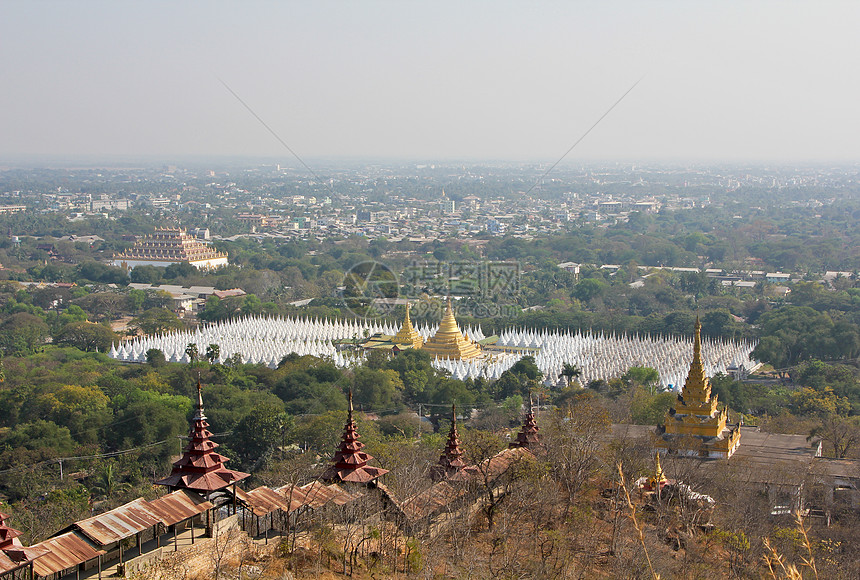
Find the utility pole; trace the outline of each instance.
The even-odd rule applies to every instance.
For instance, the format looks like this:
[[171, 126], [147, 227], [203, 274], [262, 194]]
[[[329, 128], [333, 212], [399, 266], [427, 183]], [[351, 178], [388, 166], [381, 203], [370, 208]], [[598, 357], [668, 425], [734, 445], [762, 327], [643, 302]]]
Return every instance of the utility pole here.
[[418, 416], [419, 420], [418, 427], [418, 440], [420, 440], [422, 432], [423, 412], [423, 404], [419, 402], [418, 406], [419, 406]]

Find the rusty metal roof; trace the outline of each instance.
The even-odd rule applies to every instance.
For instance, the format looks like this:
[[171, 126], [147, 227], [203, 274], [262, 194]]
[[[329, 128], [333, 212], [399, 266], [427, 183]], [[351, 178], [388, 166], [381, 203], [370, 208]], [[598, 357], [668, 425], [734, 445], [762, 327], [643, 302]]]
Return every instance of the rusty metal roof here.
[[455, 487], [446, 481], [442, 481], [433, 485], [425, 490], [401, 503], [399, 507], [410, 521], [424, 517], [430, 516], [454, 502], [465, 495], [467, 491], [466, 487], [462, 485]]
[[534, 455], [525, 447], [512, 448], [504, 449], [494, 456], [485, 460], [479, 465], [475, 465], [469, 466], [450, 477], [450, 481], [469, 481], [486, 477], [491, 481], [502, 476], [516, 463]]
[[287, 485], [274, 490], [290, 501], [291, 511], [302, 507], [319, 508], [331, 503], [340, 506], [355, 500], [358, 496], [350, 494], [334, 484], [326, 485], [317, 481], [301, 486], [295, 486]]
[[106, 552], [92, 546], [88, 541], [75, 532], [70, 532], [51, 538], [33, 546], [45, 548], [50, 552], [33, 562], [35, 573], [39, 576], [45, 576], [71, 568], [98, 557]]
[[261, 486], [245, 494], [244, 500], [251, 508], [254, 514], [258, 516], [263, 516], [278, 510], [289, 512], [291, 507], [282, 495], [275, 491], [265, 486]]
[[29, 565], [29, 561], [19, 562], [15, 562], [2, 552], [0, 552], [0, 574], [5, 574], [12, 571], [22, 567]]
[[105, 546], [132, 536], [149, 528], [161, 522], [161, 518], [151, 510], [148, 502], [141, 497], [131, 502], [99, 515], [77, 522], [73, 525], [98, 545]]
[[150, 511], [157, 516], [164, 525], [169, 526], [188, 519], [213, 508], [213, 504], [204, 500], [196, 494], [180, 489], [154, 500], [148, 501]]

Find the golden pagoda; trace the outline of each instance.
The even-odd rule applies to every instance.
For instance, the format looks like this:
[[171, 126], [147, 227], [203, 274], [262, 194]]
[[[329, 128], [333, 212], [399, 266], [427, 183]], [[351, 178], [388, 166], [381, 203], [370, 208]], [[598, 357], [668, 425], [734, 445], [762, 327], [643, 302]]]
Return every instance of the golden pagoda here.
[[655, 451], [655, 474], [648, 478], [643, 488], [648, 491], [656, 491], [663, 488], [670, 481], [666, 478], [660, 462], [660, 455], [659, 451]]
[[711, 385], [705, 374], [701, 358], [701, 325], [697, 315], [695, 331], [693, 357], [687, 379], [674, 407], [667, 412], [663, 426], [658, 429], [657, 447], [685, 455], [694, 455], [709, 457], [729, 458], [739, 446], [741, 433], [737, 425], [727, 425], [728, 414], [726, 409], [718, 410], [718, 396], [711, 396]]
[[406, 345], [419, 350], [424, 344], [423, 338], [419, 332], [412, 325], [410, 317], [410, 306], [408, 302], [406, 305], [406, 314], [403, 324], [391, 341], [399, 347]]
[[447, 307], [437, 332], [424, 344], [423, 349], [431, 355], [441, 358], [458, 359], [470, 359], [481, 355], [481, 347], [466, 338], [460, 331], [454, 316], [450, 298], [447, 303]]

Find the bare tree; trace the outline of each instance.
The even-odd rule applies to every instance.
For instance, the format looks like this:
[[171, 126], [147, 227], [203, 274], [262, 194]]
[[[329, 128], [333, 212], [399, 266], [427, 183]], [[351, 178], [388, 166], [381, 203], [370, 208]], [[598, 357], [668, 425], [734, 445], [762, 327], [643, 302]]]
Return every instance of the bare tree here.
[[568, 514], [577, 494], [588, 481], [599, 473], [602, 463], [601, 454], [606, 443], [606, 437], [610, 426], [607, 412], [592, 400], [584, 400], [571, 407], [567, 413], [555, 413], [545, 422], [544, 439], [550, 471], [555, 481], [559, 483], [566, 492], [564, 516]]

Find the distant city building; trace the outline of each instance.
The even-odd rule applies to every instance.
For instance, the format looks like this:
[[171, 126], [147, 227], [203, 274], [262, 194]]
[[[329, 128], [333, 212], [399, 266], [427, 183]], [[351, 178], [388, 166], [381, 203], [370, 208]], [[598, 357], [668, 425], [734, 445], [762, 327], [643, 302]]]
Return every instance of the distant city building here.
[[769, 273], [765, 275], [766, 282], [777, 283], [781, 283], [790, 282], [791, 275], [787, 273], [777, 272]]
[[189, 233], [197, 239], [208, 240], [210, 239], [210, 232], [209, 228], [196, 228], [189, 230]]
[[145, 236], [136, 242], [133, 248], [115, 256], [112, 261], [112, 265], [129, 269], [144, 265], [165, 266], [175, 263], [187, 262], [199, 269], [212, 269], [229, 264], [226, 254], [220, 253], [211, 247], [187, 234], [184, 230], [165, 228], [156, 230], [152, 236]]
[[575, 280], [578, 280], [580, 275], [580, 270], [581, 266], [579, 263], [571, 262], [565, 262], [558, 264], [558, 267], [567, 271], [574, 274]]
[[440, 209], [441, 213], [445, 215], [449, 215], [455, 213], [456, 209], [456, 205], [454, 200], [448, 199], [444, 199], [440, 201]]
[[127, 211], [131, 205], [131, 202], [127, 199], [116, 199], [103, 198], [92, 200], [90, 203], [89, 211], [95, 212], [100, 211], [108, 210], [123, 211]]
[[2, 205], [0, 208], [0, 214], [9, 214], [24, 211], [27, 209], [25, 205]]

